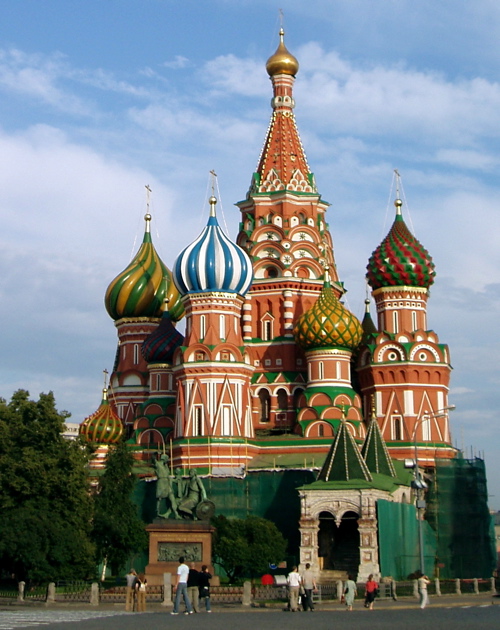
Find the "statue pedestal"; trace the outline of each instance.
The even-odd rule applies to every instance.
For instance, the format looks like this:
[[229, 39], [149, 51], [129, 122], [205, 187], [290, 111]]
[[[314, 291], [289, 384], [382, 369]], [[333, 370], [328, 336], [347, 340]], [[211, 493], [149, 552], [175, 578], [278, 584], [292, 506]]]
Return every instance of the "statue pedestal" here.
[[183, 556], [187, 565], [191, 562], [196, 563], [196, 569], [200, 570], [203, 564], [207, 565], [209, 572], [213, 575], [214, 571], [211, 564], [212, 554], [212, 533], [214, 529], [208, 521], [169, 520], [159, 518], [145, 528], [149, 535], [149, 563], [146, 567], [146, 574], [149, 585], [163, 585], [163, 573], [171, 573], [176, 575], [179, 557]]

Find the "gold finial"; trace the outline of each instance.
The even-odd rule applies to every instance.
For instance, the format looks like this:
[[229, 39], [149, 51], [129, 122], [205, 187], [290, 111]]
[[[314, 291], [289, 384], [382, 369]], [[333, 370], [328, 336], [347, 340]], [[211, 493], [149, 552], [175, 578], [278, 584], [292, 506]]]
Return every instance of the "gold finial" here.
[[145, 185], [146, 193], [146, 202], [147, 210], [146, 214], [144, 218], [146, 222], [146, 232], [150, 232], [150, 227], [149, 222], [151, 221], [150, 206], [150, 195], [152, 191], [149, 185]]
[[397, 215], [401, 215], [402, 213], [401, 209], [403, 204], [402, 200], [400, 198], [400, 183], [401, 177], [399, 172], [398, 169], [394, 169], [394, 171], [396, 178], [396, 198], [394, 202], [394, 204], [396, 208], [396, 213]]
[[107, 400], [107, 394], [108, 388], [107, 390], [108, 375], [108, 371], [109, 370], [105, 369], [103, 371], [104, 382], [103, 393], [103, 400]]
[[215, 207], [217, 202], [217, 198], [215, 196], [215, 187], [217, 175], [214, 169], [213, 169], [209, 172], [212, 176], [212, 185], [211, 183], [212, 190], [212, 194], [210, 198], [209, 197], [210, 211], [210, 217], [214, 217], [216, 216], [216, 212]]
[[375, 402], [375, 398], [372, 394], [371, 399], [371, 418], [372, 420], [376, 420], [376, 411]]

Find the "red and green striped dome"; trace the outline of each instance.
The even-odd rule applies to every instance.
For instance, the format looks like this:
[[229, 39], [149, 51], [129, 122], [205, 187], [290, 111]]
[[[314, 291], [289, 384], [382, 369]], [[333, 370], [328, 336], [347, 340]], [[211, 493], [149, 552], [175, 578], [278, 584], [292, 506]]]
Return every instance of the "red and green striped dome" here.
[[412, 286], [429, 288], [433, 284], [435, 275], [434, 264], [431, 257], [427, 251], [411, 233], [403, 220], [401, 213], [402, 200], [396, 199], [395, 203], [397, 210], [396, 218], [387, 236], [373, 253], [368, 262], [366, 276], [369, 284], [374, 290], [382, 287], [401, 286]]
[[294, 328], [294, 335], [296, 343], [305, 350], [320, 348], [341, 348], [353, 351], [359, 344], [363, 333], [360, 322], [350, 311], [343, 306], [336, 296], [328, 280], [326, 280], [321, 293], [314, 305], [299, 318]]
[[123, 433], [123, 425], [121, 420], [111, 407], [108, 400], [106, 387], [104, 388], [102, 401], [97, 411], [92, 414], [84, 420], [79, 429], [79, 434], [89, 442], [105, 444], [113, 444], [119, 441]]
[[168, 303], [168, 310], [173, 321], [178, 321], [184, 315], [184, 311], [177, 288], [173, 282], [170, 270], [166, 267], [153, 246], [150, 231], [150, 225], [151, 215], [145, 214], [146, 226], [143, 242], [136, 255], [124, 271], [113, 280], [106, 291], [105, 300], [105, 306], [110, 316], [115, 320], [125, 317], [161, 317], [165, 303]]

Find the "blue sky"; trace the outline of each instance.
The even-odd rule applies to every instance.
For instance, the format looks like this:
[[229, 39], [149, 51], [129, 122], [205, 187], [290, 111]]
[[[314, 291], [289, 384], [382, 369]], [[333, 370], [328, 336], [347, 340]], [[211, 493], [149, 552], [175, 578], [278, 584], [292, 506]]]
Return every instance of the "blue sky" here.
[[103, 297], [108, 283], [125, 267], [142, 238], [146, 183], [152, 187], [153, 241], [168, 266], [206, 223], [209, 170], [218, 172], [220, 222], [234, 239], [240, 218], [233, 204], [245, 196], [262, 147], [270, 115], [271, 88], [264, 63], [278, 46], [279, 8], [283, 8], [287, 45], [301, 63], [295, 86], [296, 116], [303, 144], [322, 196], [332, 204], [328, 214], [340, 276], [347, 288], [347, 306], [361, 318], [365, 293], [364, 276], [367, 259], [389, 229], [394, 213], [393, 168], [402, 174], [406, 221], [434, 258], [438, 275], [429, 302], [429, 324], [450, 347], [453, 367], [450, 401], [457, 406], [451, 418], [454, 443], [486, 458], [492, 507], [500, 509], [500, 438], [498, 428], [499, 350], [500, 182], [498, 178], [500, 123], [500, 5], [494, 1], [318, 0], [210, 0], [85, 0], [8, 0], [0, 4], [0, 286], [1, 357], [0, 394], [7, 398], [21, 386], [33, 395], [53, 389], [60, 409], [68, 409], [79, 422], [99, 405], [103, 368], [112, 369], [117, 333], [104, 308]]

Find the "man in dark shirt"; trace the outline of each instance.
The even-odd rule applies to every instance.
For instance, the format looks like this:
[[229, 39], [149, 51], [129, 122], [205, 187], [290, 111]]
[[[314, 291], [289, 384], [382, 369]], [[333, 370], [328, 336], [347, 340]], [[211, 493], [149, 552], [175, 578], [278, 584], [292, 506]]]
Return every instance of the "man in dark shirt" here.
[[199, 572], [195, 568], [195, 564], [190, 562], [190, 566], [187, 583], [187, 587], [188, 595], [192, 604], [194, 612], [197, 613], [199, 612]]

